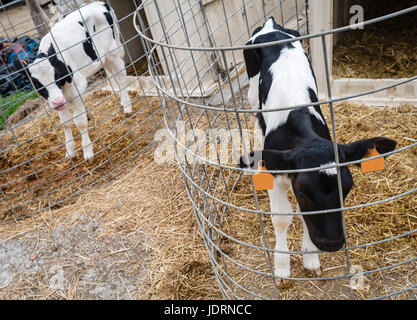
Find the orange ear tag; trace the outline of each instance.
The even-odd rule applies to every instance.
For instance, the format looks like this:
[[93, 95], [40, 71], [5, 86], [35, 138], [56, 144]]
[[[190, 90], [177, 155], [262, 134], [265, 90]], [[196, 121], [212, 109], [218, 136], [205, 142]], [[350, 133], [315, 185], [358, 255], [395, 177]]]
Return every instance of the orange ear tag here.
[[[260, 173], [255, 173], [253, 176], [253, 181], [255, 188], [255, 190], [272, 190], [274, 186], [273, 175], [269, 173], [263, 172], [258, 172]], [[261, 159], [258, 164], [258, 169], [256, 170], [267, 170], [266, 166], [261, 164], [263, 164], [263, 162]]]
[[[363, 173], [377, 171], [384, 170], [384, 157], [380, 157], [382, 158], [379, 158], [367, 161], [361, 162], [361, 169]], [[375, 156], [380, 155], [376, 149], [375, 146], [373, 149], [369, 149], [367, 155], [362, 159]]]

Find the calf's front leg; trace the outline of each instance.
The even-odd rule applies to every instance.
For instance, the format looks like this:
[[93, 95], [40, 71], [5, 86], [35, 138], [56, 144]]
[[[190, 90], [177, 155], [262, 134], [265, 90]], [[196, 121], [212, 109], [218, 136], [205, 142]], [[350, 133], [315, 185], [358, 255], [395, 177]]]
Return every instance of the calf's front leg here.
[[[304, 268], [305, 268], [315, 273], [316, 276], [321, 276], [321, 270], [319, 258], [317, 253], [305, 253], [307, 254], [303, 254], [303, 262]], [[303, 215], [301, 218], [303, 225], [302, 251], [317, 251], [318, 249], [313, 243], [311, 240], [309, 235], [307, 226], [304, 220], [304, 219]], [[297, 204], [297, 210], [299, 213], [299, 208]]]
[[61, 123], [63, 126], [65, 138], [66, 156], [68, 158], [72, 158], [75, 154], [75, 145], [71, 127], [72, 125], [72, 116], [70, 111], [68, 107], [67, 107], [62, 110], [59, 110], [58, 112], [60, 119]]
[[80, 132], [82, 141], [83, 154], [85, 160], [90, 159], [94, 156], [93, 146], [88, 133], [88, 121], [86, 109], [80, 97], [75, 98], [73, 103], [74, 105], [74, 110], [73, 114], [74, 118], [74, 121], [78, 128]]
[[[290, 277], [290, 256], [287, 243], [287, 231], [292, 221], [293, 215], [283, 215], [279, 214], [277, 215], [272, 215], [272, 221], [275, 233], [276, 241], [275, 250], [282, 251], [274, 253], [274, 271], [276, 278], [275, 280], [278, 286], [281, 284], [282, 278], [286, 278]], [[273, 190], [268, 190], [270, 201], [271, 212], [292, 212], [292, 208], [286, 194], [288, 183], [287, 178], [280, 176], [274, 176], [274, 186]]]
[[89, 136], [88, 129], [88, 119], [86, 111], [86, 107], [82, 98], [81, 98], [86, 91], [87, 85], [87, 81], [84, 77], [77, 73], [74, 73], [73, 77], [74, 79], [72, 86], [65, 87], [65, 90], [68, 95], [73, 97], [73, 115], [74, 121], [78, 128], [80, 132], [82, 143], [83, 155], [85, 160], [90, 159], [94, 156], [93, 146]]

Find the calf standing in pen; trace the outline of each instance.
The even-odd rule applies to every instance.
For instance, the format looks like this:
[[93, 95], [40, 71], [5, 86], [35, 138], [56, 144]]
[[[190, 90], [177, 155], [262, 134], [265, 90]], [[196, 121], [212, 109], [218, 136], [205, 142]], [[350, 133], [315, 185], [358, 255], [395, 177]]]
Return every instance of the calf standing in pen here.
[[[53, 26], [48, 34], [43, 37], [41, 41], [37, 59], [28, 68], [28, 72], [34, 86], [41, 96], [47, 100], [51, 108], [58, 111], [60, 120], [63, 124], [66, 142], [67, 157], [73, 157], [75, 153], [75, 145], [71, 127], [73, 118], [81, 134], [84, 158], [88, 159], [94, 156], [93, 147], [88, 132], [88, 124], [86, 110], [81, 97], [86, 91], [88, 77], [94, 74], [103, 67], [112, 84], [120, 90], [121, 102], [125, 113], [132, 113], [131, 102], [126, 89], [126, 73], [123, 59], [124, 50], [120, 43], [119, 30], [113, 10], [105, 2], [95, 1], [67, 15], [64, 19]], [[68, 104], [71, 100], [73, 104], [73, 115], [71, 115]]]
[[[257, 124], [262, 130], [264, 138], [264, 150], [254, 152], [241, 158], [241, 167], [257, 167], [257, 159], [262, 159], [268, 170], [283, 170], [311, 168], [335, 165], [334, 150], [328, 127], [319, 106], [311, 106], [273, 112], [257, 113]], [[299, 40], [287, 43], [252, 49], [244, 49], [244, 55], [250, 86], [248, 97], [250, 102], [255, 108], [265, 110], [301, 105], [317, 102], [317, 87], [314, 72]], [[291, 186], [298, 204], [297, 211], [307, 212], [340, 208], [340, 203], [336, 167], [322, 169], [318, 171], [286, 174], [274, 174], [274, 190], [268, 190], [269, 194], [271, 212], [292, 212], [292, 208], [286, 194], [287, 188]], [[343, 214], [339, 211], [327, 213], [302, 215], [303, 228], [302, 251], [336, 251], [342, 248], [345, 242], [343, 226]], [[273, 214], [272, 219], [276, 240], [274, 262], [276, 281], [279, 285], [282, 278], [290, 278], [290, 256], [287, 245], [287, 230], [292, 220], [292, 215]], [[341, 163], [358, 160], [367, 155], [369, 150], [375, 147], [380, 154], [394, 150], [396, 142], [387, 138], [377, 137], [338, 146], [339, 159]], [[300, 36], [297, 31], [285, 29], [275, 23], [271, 17], [262, 27], [255, 30], [247, 45], [288, 39]], [[318, 276], [322, 275], [317, 253], [303, 254], [304, 267], [314, 272]], [[352, 176], [347, 166], [342, 166], [340, 171], [344, 199], [353, 185]]]

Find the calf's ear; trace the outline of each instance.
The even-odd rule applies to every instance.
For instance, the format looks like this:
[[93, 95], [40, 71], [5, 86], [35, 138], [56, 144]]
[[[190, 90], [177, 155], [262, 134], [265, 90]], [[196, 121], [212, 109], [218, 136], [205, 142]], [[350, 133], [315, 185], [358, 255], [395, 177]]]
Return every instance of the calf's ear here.
[[[248, 77], [251, 78], [255, 76], [260, 72], [261, 64], [261, 59], [258, 53], [258, 49], [244, 49], [243, 52]], [[247, 45], [251, 45], [253, 43], [248, 41]]]
[[264, 150], [260, 150], [256, 151], [253, 151], [246, 155], [240, 157], [240, 168], [250, 168], [256, 170], [260, 161], [266, 166], [267, 170], [288, 170], [292, 168], [293, 161], [291, 151]]
[[345, 156], [345, 162], [355, 161], [361, 159], [368, 154], [371, 149], [375, 148], [381, 154], [389, 152], [394, 150], [397, 144], [397, 142], [391, 139], [383, 137], [376, 137], [374, 138], [366, 139], [358, 141], [348, 144], [340, 144], [339, 147], [343, 152]]

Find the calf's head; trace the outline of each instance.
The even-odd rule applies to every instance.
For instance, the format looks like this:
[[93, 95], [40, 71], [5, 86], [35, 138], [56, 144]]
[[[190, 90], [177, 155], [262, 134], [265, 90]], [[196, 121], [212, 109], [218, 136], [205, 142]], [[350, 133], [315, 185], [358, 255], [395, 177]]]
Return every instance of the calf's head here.
[[[251, 167], [255, 169], [254, 165], [263, 159], [265, 165], [268, 170], [291, 170], [324, 167], [320, 170], [309, 172], [291, 173], [290, 177], [295, 196], [302, 212], [337, 209], [341, 208], [337, 177], [337, 167], [325, 168], [335, 164], [333, 144], [331, 141], [316, 138], [299, 145], [294, 149], [282, 151], [272, 150], [265, 150], [253, 152], [245, 157], [241, 157], [240, 167]], [[345, 241], [343, 229], [343, 217], [341, 212], [336, 210], [335, 212], [302, 215], [307, 226], [310, 238], [317, 248], [324, 251], [336, 251], [342, 248]], [[375, 148], [380, 154], [395, 150], [396, 142], [387, 138], [377, 137], [348, 144], [338, 144], [339, 159], [340, 163], [353, 161], [361, 159], [368, 154], [369, 150]], [[342, 166], [340, 170], [343, 199], [345, 199], [353, 185], [352, 176], [347, 166]]]
[[34, 87], [41, 96], [47, 100], [52, 109], [61, 110], [65, 107], [66, 101], [61, 88], [68, 83], [72, 82], [71, 76], [72, 72], [71, 68], [59, 59], [54, 48], [53, 49], [52, 43], [48, 50], [47, 54], [43, 53], [39, 53], [36, 60], [28, 66], [28, 73]]

